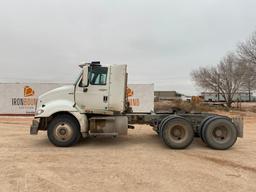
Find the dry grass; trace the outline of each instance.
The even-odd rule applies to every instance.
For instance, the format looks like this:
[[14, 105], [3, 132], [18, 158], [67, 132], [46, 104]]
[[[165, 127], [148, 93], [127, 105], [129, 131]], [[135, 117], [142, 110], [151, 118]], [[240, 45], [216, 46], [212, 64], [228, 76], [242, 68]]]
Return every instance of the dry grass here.
[[179, 109], [183, 111], [192, 112], [203, 112], [222, 111], [235, 111], [252, 112], [256, 113], [256, 102], [246, 102], [238, 103], [234, 102], [232, 105], [232, 108], [228, 108], [223, 105], [217, 105], [214, 103], [193, 103], [185, 101], [177, 100], [175, 101], [159, 101], [155, 102], [155, 110], [158, 111], [170, 111], [171, 109], [175, 109], [175, 110]]
[[155, 102], [155, 110], [158, 111], [168, 111], [172, 109], [179, 109], [183, 111], [190, 112], [207, 112], [211, 111], [220, 110], [227, 111], [227, 108], [226, 108], [222, 106], [216, 106], [203, 103], [193, 103], [185, 101], [177, 100], [175, 101], [163, 101]]
[[238, 111], [243, 111], [256, 112], [256, 102], [248, 102], [238, 103], [234, 102], [232, 105], [233, 109], [240, 110]]

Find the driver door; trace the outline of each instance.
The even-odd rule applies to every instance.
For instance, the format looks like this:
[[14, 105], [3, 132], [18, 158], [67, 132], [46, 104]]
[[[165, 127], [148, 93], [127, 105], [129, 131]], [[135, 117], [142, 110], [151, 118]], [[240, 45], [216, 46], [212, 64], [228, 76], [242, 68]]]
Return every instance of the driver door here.
[[88, 86], [84, 87], [82, 85], [82, 78], [76, 88], [76, 103], [82, 112], [87, 113], [92, 113], [103, 112], [107, 110], [108, 110], [108, 93], [109, 85], [108, 87], [109, 80], [108, 82], [109, 72], [108, 67], [94, 66], [89, 66], [88, 71], [89, 71], [88, 76]]

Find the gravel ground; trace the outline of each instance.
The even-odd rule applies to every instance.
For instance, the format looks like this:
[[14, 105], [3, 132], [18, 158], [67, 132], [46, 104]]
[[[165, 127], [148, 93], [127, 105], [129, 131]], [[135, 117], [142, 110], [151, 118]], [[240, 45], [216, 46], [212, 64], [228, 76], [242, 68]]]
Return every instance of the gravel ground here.
[[167, 191], [191, 191], [199, 192], [212, 191], [249, 191], [256, 192], [256, 114], [252, 113], [247, 113], [245, 119], [245, 137], [238, 140], [234, 147], [229, 150], [223, 151], [218, 151], [209, 149], [197, 138], [190, 147], [185, 150], [171, 150], [167, 148], [149, 126], [136, 126], [135, 130], [129, 130], [129, 135], [125, 137], [109, 138], [91, 138], [83, 140], [76, 146], [69, 148], [57, 148], [50, 144], [47, 138], [46, 132], [40, 132], [38, 136], [29, 136], [29, 126], [31, 122], [31, 118], [17, 117], [0, 117], [0, 191], [6, 192], [13, 191], [109, 191], [113, 192], [119, 191]]

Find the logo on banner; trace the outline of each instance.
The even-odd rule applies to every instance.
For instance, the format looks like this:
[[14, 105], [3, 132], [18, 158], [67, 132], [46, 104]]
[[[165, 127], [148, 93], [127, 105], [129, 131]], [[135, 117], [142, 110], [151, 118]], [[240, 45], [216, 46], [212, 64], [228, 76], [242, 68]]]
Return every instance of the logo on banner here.
[[140, 100], [137, 98], [132, 97], [134, 96], [134, 90], [132, 90], [132, 89], [128, 87], [127, 90], [128, 101], [130, 106], [132, 106], [136, 107], [140, 106]]
[[35, 92], [33, 88], [29, 86], [24, 86], [22, 92], [23, 90], [23, 97], [18, 97], [12, 98], [12, 106], [16, 106], [19, 107], [20, 110], [25, 110], [27, 114], [28, 113], [32, 113], [33, 112], [37, 102], [37, 98], [33, 97], [34, 95], [35, 97]]
[[27, 97], [34, 96], [35, 92], [34, 91], [31, 87], [27, 86], [25, 86], [24, 89], [24, 97]]
[[131, 88], [127, 87], [127, 95], [128, 97], [132, 97], [134, 94], [133, 90]]

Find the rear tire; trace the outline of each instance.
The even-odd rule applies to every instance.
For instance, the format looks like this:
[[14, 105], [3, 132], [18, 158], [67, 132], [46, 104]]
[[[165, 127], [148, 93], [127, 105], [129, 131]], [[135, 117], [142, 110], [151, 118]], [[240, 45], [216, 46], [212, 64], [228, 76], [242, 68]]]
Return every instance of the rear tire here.
[[81, 135], [78, 122], [72, 117], [68, 115], [60, 115], [56, 117], [50, 122], [47, 132], [48, 136], [48, 138], [53, 145], [60, 147], [68, 147], [73, 145], [77, 143], [79, 140], [81, 136]]
[[238, 136], [237, 130], [235, 126], [232, 122], [227, 119], [223, 118], [215, 118], [217, 119], [213, 119], [207, 124], [203, 130], [203, 133], [202, 133], [206, 143], [208, 146], [214, 149], [221, 150], [225, 150], [233, 146], [237, 139], [237, 134]]
[[169, 119], [166, 123], [165, 122], [161, 130], [162, 132], [161, 134], [164, 142], [165, 142], [166, 145], [173, 149], [183, 149], [187, 147], [192, 143], [194, 136], [194, 132], [192, 127], [190, 123], [184, 119], [180, 118]]
[[[203, 130], [207, 127], [205, 125], [209, 122], [210, 122], [213, 117], [214, 119], [214, 116], [209, 116], [205, 118], [202, 122], [198, 131], [198, 133], [201, 139], [204, 143], [206, 143], [205, 138], [203, 133], [206, 132]], [[216, 116], [215, 117], [216, 119]]]

